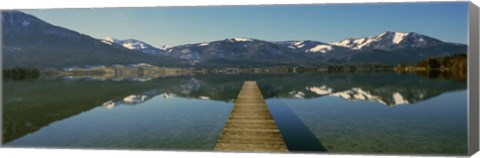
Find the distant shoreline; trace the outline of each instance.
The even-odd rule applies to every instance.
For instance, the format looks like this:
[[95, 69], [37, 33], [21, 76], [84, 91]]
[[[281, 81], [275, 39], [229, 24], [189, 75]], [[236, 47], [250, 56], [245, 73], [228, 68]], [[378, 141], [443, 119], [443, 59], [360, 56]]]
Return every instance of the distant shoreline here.
[[389, 72], [394, 72], [402, 74], [407, 73], [416, 74], [427, 78], [434, 79], [441, 78], [458, 81], [466, 81], [466, 55], [453, 55], [449, 56], [436, 58], [431, 58], [421, 61], [416, 64], [403, 64], [393, 65], [371, 64], [330, 65], [316, 66], [276, 66], [254, 67], [162, 67], [144, 63], [122, 65], [118, 64], [112, 65], [89, 65], [81, 67], [77, 66], [61, 68], [17, 68], [3, 69], [4, 75], [3, 79], [10, 80], [14, 80], [35, 79], [41, 77], [53, 78], [57, 77], [76, 78], [85, 78], [92, 77], [102, 79], [110, 79], [121, 80], [127, 78], [136, 78], [142, 80], [148, 80], [154, 78], [173, 76], [177, 76], [201, 74], [238, 74], [259, 73], [282, 74], [289, 73], [293, 74], [300, 73], [366, 73]]

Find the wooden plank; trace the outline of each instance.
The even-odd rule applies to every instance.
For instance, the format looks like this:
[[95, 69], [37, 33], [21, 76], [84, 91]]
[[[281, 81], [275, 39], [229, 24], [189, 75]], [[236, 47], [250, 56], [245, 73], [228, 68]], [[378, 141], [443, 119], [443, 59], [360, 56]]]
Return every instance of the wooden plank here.
[[245, 81], [239, 93], [229, 117], [220, 137], [218, 140], [214, 150], [221, 151], [241, 151], [264, 152], [287, 152], [288, 150], [284, 140], [268, 108], [257, 84], [255, 81]]

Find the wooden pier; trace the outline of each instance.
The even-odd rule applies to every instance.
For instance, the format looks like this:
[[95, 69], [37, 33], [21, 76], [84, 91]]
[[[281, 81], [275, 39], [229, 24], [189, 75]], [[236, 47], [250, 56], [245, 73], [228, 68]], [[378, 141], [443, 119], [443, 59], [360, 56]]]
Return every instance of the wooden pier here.
[[257, 84], [255, 81], [245, 81], [236, 100], [233, 108], [222, 133], [215, 146], [215, 150], [220, 151], [240, 151], [263, 152], [287, 152], [288, 150], [284, 140], [268, 108]]

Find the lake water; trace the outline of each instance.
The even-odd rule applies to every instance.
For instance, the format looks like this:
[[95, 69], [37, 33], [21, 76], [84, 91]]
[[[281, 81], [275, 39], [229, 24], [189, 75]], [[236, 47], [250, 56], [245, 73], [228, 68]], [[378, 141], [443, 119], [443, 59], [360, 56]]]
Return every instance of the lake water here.
[[235, 99], [244, 81], [249, 80], [257, 81], [269, 108], [291, 152], [367, 153], [455, 155], [467, 155], [467, 87], [465, 82], [428, 79], [412, 74], [380, 73], [327, 73], [306, 74], [249, 74], [199, 75], [159, 78], [148, 80], [105, 80], [65, 78], [61, 79], [45, 79], [22, 81], [4, 81], [3, 86], [3, 145], [11, 147], [93, 148], [124, 149], [184, 150], [213, 150], [226, 122]]

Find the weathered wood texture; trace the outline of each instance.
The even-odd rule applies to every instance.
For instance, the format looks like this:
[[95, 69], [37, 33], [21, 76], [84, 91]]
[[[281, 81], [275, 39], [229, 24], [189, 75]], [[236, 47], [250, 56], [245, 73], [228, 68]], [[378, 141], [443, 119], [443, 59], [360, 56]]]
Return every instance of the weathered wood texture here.
[[284, 140], [268, 108], [257, 84], [255, 81], [245, 81], [240, 91], [230, 115], [219, 139], [215, 147], [215, 150], [220, 151], [241, 151], [264, 152], [287, 152], [288, 150]]

